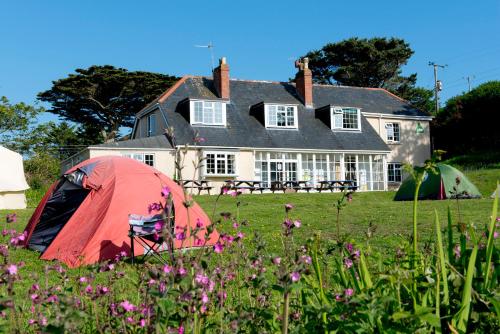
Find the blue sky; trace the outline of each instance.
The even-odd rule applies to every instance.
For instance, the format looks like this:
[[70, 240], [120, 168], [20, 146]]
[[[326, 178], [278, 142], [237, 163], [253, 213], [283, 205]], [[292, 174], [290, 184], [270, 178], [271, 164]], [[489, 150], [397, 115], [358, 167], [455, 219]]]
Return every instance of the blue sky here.
[[[473, 86], [489, 80], [500, 80], [500, 0], [472, 1], [311, 1], [181, 1], [49, 1], [1, 0], [0, 5], [0, 93], [13, 101], [35, 102], [37, 93], [49, 88], [52, 81], [66, 76], [76, 68], [107, 64], [134, 70], [144, 70], [181, 76], [185, 74], [210, 75], [210, 57], [208, 51], [193, 46], [213, 41], [215, 58], [227, 56], [233, 78], [285, 81], [294, 75], [293, 59], [325, 44], [351, 37], [393, 36], [402, 38], [409, 42], [415, 53], [404, 69], [404, 73], [418, 73], [418, 85], [428, 88], [433, 87], [433, 73], [428, 61], [449, 65], [439, 73], [444, 86], [442, 101], [467, 89], [465, 76], [475, 76]], [[55, 119], [46, 114], [40, 120]]]

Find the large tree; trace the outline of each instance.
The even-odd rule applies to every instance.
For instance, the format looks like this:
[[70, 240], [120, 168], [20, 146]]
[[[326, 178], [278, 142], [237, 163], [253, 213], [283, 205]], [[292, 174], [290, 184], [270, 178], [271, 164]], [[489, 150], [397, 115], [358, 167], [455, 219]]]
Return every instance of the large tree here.
[[0, 99], [0, 143], [9, 146], [12, 144], [14, 139], [27, 131], [34, 122], [39, 113], [43, 112], [43, 108], [32, 106], [21, 102], [21, 103], [12, 104], [4, 95]]
[[444, 107], [433, 121], [433, 131], [435, 139], [435, 147], [439, 149], [443, 149], [447, 151], [452, 155], [474, 152], [494, 151], [498, 152], [500, 145], [500, 133], [499, 129], [500, 119], [500, 81], [490, 81], [479, 86], [467, 93], [449, 99]]
[[304, 56], [309, 58], [309, 65], [315, 82], [325, 84], [336, 84], [352, 86], [384, 88], [401, 97], [418, 107], [426, 111], [430, 111], [432, 91], [416, 87], [417, 74], [413, 74], [403, 77], [401, 67], [405, 65], [414, 52], [403, 39], [391, 38], [376, 38], [368, 39], [352, 38], [335, 43], [328, 43], [320, 49], [308, 53]]
[[[60, 116], [64, 119], [81, 125], [85, 133], [94, 135], [90, 139], [97, 143], [106, 140], [112, 140], [117, 136], [120, 127], [131, 127], [133, 123], [133, 116], [148, 103], [172, 85], [178, 78], [172, 76], [155, 73], [136, 71], [129, 71], [125, 69], [108, 66], [92, 66], [87, 69], [75, 69], [76, 74], [71, 74], [67, 77], [53, 82], [52, 88], [38, 94], [38, 100], [51, 103], [52, 107], [47, 111]], [[101, 132], [104, 136], [95, 136]]]

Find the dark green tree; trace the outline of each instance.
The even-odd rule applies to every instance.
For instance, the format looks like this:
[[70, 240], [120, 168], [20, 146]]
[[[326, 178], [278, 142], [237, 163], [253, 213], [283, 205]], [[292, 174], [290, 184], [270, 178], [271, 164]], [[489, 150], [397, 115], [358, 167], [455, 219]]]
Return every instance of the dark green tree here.
[[[95, 138], [88, 138], [95, 143], [113, 139], [117, 137], [120, 127], [132, 127], [134, 115], [155, 98], [172, 85], [178, 78], [172, 76], [155, 73], [136, 71], [132, 71], [107, 65], [105, 66], [92, 66], [87, 69], [75, 69], [76, 74], [71, 74], [67, 77], [53, 82], [52, 88], [38, 94], [38, 100], [51, 103], [51, 108], [47, 111], [55, 114], [66, 120], [79, 124], [86, 134], [93, 135]], [[96, 133], [102, 133], [102, 136], [95, 137]]]
[[432, 126], [432, 133], [434, 134], [435, 146], [437, 148], [445, 150], [451, 155], [486, 151], [497, 152], [500, 145], [500, 132], [498, 129], [500, 122], [500, 81], [490, 81], [479, 86], [467, 93], [449, 99], [433, 121]]
[[424, 111], [432, 111], [432, 91], [415, 87], [417, 78], [416, 73], [403, 77], [401, 67], [405, 65], [414, 52], [403, 39], [391, 38], [376, 38], [368, 39], [352, 38], [335, 43], [328, 43], [319, 50], [309, 52], [304, 56], [309, 58], [309, 67], [313, 74], [313, 78], [316, 83], [327, 84], [336, 84], [352, 86], [384, 88], [406, 100]]

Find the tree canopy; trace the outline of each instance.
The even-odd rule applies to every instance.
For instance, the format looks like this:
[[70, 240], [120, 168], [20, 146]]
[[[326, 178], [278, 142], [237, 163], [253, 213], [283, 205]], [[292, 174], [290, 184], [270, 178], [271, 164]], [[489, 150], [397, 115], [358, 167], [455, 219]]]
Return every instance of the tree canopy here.
[[9, 146], [15, 137], [19, 136], [20, 133], [27, 131], [34, 122], [38, 113], [43, 112], [43, 108], [33, 106], [22, 103], [13, 104], [3, 95], [0, 99], [0, 142], [5, 145]]
[[[176, 82], [177, 77], [155, 73], [138, 71], [131, 71], [106, 65], [104, 66], [92, 66], [86, 69], [75, 69], [76, 74], [71, 74], [65, 78], [54, 81], [51, 89], [38, 94], [38, 100], [51, 103], [51, 108], [47, 111], [56, 114], [64, 119], [81, 125], [83, 132], [95, 138], [90, 138], [96, 143], [105, 140], [113, 139], [118, 135], [119, 127], [132, 127], [134, 115], [155, 98]], [[104, 136], [96, 136], [100, 132]]]
[[420, 109], [427, 111], [432, 110], [432, 91], [422, 88], [415, 87], [417, 78], [415, 73], [408, 76], [402, 76], [402, 68], [414, 53], [409, 44], [402, 39], [394, 38], [383, 38], [377, 37], [369, 39], [352, 38], [335, 43], [328, 43], [320, 49], [309, 52], [304, 56], [309, 58], [309, 67], [313, 74], [313, 79], [316, 83], [327, 84], [334, 84], [363, 87], [371, 87], [384, 88], [408, 101]]
[[435, 148], [444, 149], [452, 155], [459, 153], [478, 152], [492, 150], [497, 150], [500, 146], [500, 131], [497, 129], [500, 122], [500, 81], [490, 81], [479, 86], [467, 93], [452, 98], [448, 100], [445, 106], [436, 117], [433, 122], [433, 132], [435, 139]]

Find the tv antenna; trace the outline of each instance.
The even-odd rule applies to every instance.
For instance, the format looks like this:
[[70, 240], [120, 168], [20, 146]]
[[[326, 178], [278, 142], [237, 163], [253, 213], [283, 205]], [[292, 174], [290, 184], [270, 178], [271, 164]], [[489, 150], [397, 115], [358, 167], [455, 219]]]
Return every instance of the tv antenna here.
[[201, 48], [206, 48], [210, 51], [211, 59], [211, 69], [213, 73], [214, 67], [214, 54], [213, 50], [214, 46], [212, 42], [210, 42], [206, 45], [194, 45], [194, 47]]

